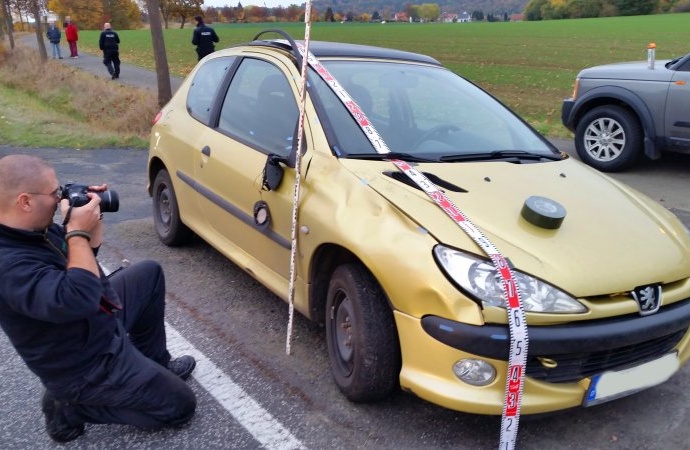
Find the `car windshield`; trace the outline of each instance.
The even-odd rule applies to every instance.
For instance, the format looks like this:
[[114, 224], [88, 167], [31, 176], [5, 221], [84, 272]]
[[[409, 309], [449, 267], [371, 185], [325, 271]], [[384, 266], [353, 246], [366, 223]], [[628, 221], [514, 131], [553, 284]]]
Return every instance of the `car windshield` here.
[[[445, 161], [449, 162], [481, 160], [484, 154], [487, 160], [498, 160], [497, 155], [506, 155], [510, 158], [532, 162], [551, 159], [558, 154], [549, 144], [501, 104], [476, 86], [444, 68], [418, 64], [353, 60], [327, 60], [321, 62], [354, 99], [381, 136], [391, 151], [400, 155], [410, 155], [420, 161]], [[326, 126], [332, 148], [337, 156], [353, 158], [376, 158], [376, 152], [347, 110], [330, 88], [313, 70], [310, 76], [327, 120]], [[462, 155], [472, 155], [469, 159]]]

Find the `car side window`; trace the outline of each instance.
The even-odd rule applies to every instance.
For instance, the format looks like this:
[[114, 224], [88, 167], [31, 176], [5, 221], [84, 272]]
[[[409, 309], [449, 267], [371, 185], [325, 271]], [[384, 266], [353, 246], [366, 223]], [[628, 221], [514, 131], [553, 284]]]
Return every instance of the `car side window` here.
[[258, 59], [246, 58], [241, 63], [231, 82], [221, 109], [218, 126], [220, 131], [233, 136], [265, 153], [288, 156], [292, 148], [295, 129], [299, 116], [299, 111], [295, 96], [284, 73], [272, 64]]
[[213, 104], [217, 96], [218, 89], [233, 63], [236, 57], [224, 57], [210, 60], [200, 67], [194, 76], [189, 91], [187, 98], [187, 109], [190, 115], [201, 122], [208, 125], [210, 121]]

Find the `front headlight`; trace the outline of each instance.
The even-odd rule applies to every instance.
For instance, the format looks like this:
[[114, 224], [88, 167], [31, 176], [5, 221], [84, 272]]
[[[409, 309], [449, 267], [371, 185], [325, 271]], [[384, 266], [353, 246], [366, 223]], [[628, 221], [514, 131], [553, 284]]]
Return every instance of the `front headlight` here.
[[[506, 298], [501, 282], [500, 276], [490, 260], [484, 259], [438, 244], [434, 249], [434, 254], [438, 263], [448, 276], [466, 292], [482, 302], [483, 306], [494, 306], [506, 308]], [[581, 303], [571, 296], [555, 287], [541, 280], [513, 269], [512, 271], [519, 288], [523, 307], [528, 312], [559, 313], [584, 313], [589, 310]]]

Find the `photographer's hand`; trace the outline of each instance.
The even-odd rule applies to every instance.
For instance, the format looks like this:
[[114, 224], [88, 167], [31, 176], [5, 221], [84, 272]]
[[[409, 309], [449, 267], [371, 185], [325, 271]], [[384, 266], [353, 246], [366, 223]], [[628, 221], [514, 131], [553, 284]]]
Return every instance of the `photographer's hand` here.
[[[91, 239], [90, 244], [91, 248], [95, 249], [99, 247], [102, 243], [104, 233], [103, 230], [103, 224], [102, 220], [99, 220], [94, 229], [92, 230], [91, 235]], [[89, 186], [89, 191], [98, 192], [104, 192], [108, 190], [107, 184]], [[102, 219], [102, 214], [99, 207], [99, 218]]]
[[[69, 216], [69, 220], [65, 227], [68, 250], [68, 268], [81, 268], [87, 270], [100, 277], [98, 265], [92, 249], [93, 244], [99, 245], [102, 238], [102, 224], [100, 218], [100, 197], [96, 194], [90, 192], [86, 194], [90, 200], [87, 204], [79, 207], [72, 207]], [[67, 200], [61, 200], [62, 216], [66, 218], [67, 212], [70, 207]]]

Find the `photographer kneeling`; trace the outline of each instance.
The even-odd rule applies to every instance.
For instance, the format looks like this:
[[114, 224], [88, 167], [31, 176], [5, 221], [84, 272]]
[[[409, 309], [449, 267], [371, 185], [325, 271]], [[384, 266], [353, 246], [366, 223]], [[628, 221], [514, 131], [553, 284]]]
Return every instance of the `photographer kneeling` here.
[[[141, 262], [118, 272], [108, 279], [95, 258], [104, 233], [99, 204], [107, 186], [92, 186], [83, 194], [89, 201], [80, 206], [69, 206], [68, 193], [59, 186], [54, 169], [41, 158], [25, 155], [10, 155], [0, 158], [0, 324], [19, 354], [46, 387], [41, 403], [49, 436], [59, 442], [67, 442], [83, 435], [85, 423], [107, 423], [128, 424], [146, 428], [181, 425], [191, 419], [196, 409], [196, 396], [184, 381], [194, 369], [196, 361], [189, 355], [172, 360], [166, 346], [164, 322], [165, 279], [161, 267], [154, 261]], [[62, 227], [52, 221], [59, 203], [65, 220]]]

